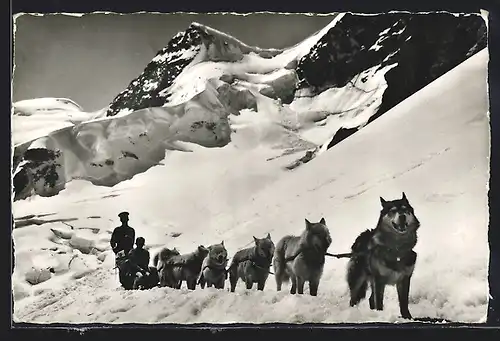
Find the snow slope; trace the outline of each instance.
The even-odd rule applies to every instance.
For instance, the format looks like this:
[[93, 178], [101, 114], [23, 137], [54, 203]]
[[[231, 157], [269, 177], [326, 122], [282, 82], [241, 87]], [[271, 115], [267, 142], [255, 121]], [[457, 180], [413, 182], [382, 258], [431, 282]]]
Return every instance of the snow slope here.
[[[476, 322], [485, 315], [487, 306], [488, 210], [487, 195], [489, 144], [488, 105], [486, 83], [487, 51], [483, 50], [395, 107], [387, 114], [300, 168], [284, 174], [280, 169], [293, 159], [293, 155], [276, 158], [283, 151], [275, 148], [285, 135], [260, 112], [244, 112], [231, 123], [240, 127], [233, 134], [231, 143], [217, 149], [188, 143], [193, 153], [172, 151], [164, 162], [110, 188], [94, 186], [81, 180], [71, 182], [57, 196], [28, 198], [14, 203], [16, 264], [13, 280], [15, 322], [142, 322], [146, 323], [247, 322], [327, 322], [400, 321], [395, 288], [386, 289], [385, 312], [370, 311], [365, 300], [357, 308], [349, 308], [345, 274], [346, 260], [327, 259], [318, 297], [290, 295], [287, 287], [278, 293], [271, 275], [264, 291], [245, 290], [241, 281], [235, 293], [210, 289], [189, 291], [160, 288], [138, 292], [126, 292], [120, 289], [109, 250], [104, 251], [111, 229], [119, 223], [116, 214], [128, 209], [137, 235], [144, 236], [152, 254], [163, 244], [188, 253], [200, 244], [209, 245], [223, 240], [230, 254], [252, 243], [252, 235], [260, 237], [270, 233], [274, 241], [289, 233], [301, 233], [305, 218], [315, 222], [324, 216], [334, 238], [329, 252], [347, 252], [358, 233], [377, 224], [380, 196], [389, 199], [400, 197], [402, 190], [406, 193], [421, 223], [417, 247], [418, 259], [410, 291], [410, 310], [414, 317], [434, 317], [457, 321]], [[26, 277], [43, 281], [36, 285], [27, 284]], [[67, 219], [72, 228], [56, 220]]]

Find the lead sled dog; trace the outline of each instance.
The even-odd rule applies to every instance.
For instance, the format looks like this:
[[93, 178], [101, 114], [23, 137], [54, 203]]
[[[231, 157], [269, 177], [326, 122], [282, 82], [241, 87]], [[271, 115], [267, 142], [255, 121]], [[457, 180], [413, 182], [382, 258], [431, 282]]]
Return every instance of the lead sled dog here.
[[388, 285], [395, 285], [397, 289], [400, 312], [403, 318], [412, 319], [408, 306], [410, 282], [416, 264], [417, 254], [413, 250], [417, 242], [417, 233], [420, 223], [404, 192], [401, 199], [387, 201], [381, 197], [380, 199], [382, 207], [376, 228], [362, 232], [356, 239], [351, 248], [352, 254], [347, 266], [347, 280], [350, 291], [350, 306], [356, 306], [365, 296], [369, 284], [372, 291], [369, 300], [370, 309], [383, 310], [384, 289]]

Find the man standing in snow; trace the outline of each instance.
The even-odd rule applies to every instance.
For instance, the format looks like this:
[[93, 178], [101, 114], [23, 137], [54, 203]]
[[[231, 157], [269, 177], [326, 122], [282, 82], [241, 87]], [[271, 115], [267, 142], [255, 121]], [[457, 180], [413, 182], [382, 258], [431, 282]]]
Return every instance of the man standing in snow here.
[[119, 281], [127, 290], [132, 287], [128, 273], [128, 254], [133, 248], [135, 237], [135, 230], [128, 225], [128, 220], [129, 212], [121, 212], [118, 216], [122, 224], [114, 229], [110, 240], [110, 244], [116, 258], [115, 261], [116, 266], [119, 270]]
[[129, 213], [127, 212], [121, 212], [118, 216], [122, 224], [122, 225], [115, 228], [113, 232], [110, 240], [110, 244], [113, 251], [115, 255], [119, 252], [123, 250], [126, 255], [132, 250], [134, 244], [135, 238], [135, 230], [128, 225], [129, 217], [128, 219]]

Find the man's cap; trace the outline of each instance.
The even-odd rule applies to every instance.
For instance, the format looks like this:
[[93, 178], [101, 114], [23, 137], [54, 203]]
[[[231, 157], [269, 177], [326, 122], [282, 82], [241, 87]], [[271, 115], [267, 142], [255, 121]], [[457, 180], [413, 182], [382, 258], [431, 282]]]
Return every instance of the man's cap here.
[[119, 212], [118, 217], [122, 218], [123, 217], [127, 217], [128, 219], [129, 213], [125, 211], [120, 213]]

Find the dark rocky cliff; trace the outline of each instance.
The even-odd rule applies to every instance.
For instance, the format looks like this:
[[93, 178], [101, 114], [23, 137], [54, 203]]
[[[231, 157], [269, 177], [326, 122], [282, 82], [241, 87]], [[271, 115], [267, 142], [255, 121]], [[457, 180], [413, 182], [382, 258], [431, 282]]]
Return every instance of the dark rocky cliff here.
[[[487, 43], [486, 25], [482, 17], [475, 15], [455, 15], [448, 13], [411, 14], [407, 13], [389, 13], [389, 14], [364, 16], [347, 14], [311, 49], [310, 53], [301, 59], [296, 70], [299, 77], [298, 89], [312, 87], [313, 95], [331, 87], [343, 87], [355, 76], [367, 69], [377, 65], [383, 66], [397, 63], [397, 66], [388, 71], [385, 76], [388, 86], [384, 94], [382, 103], [375, 115], [370, 118], [368, 124], [405, 99], [485, 47]], [[328, 148], [332, 147], [359, 129], [340, 129], [330, 142]]]
[[254, 52], [265, 58], [270, 58], [282, 51], [278, 49], [264, 49], [247, 45], [231, 36], [194, 22], [184, 31], [178, 33], [169, 41], [166, 47], [160, 50], [140, 75], [129, 84], [127, 88], [116, 96], [106, 112], [106, 116], [114, 116], [123, 110], [130, 111], [139, 110], [144, 108], [161, 106], [168, 102], [170, 94], [162, 91], [171, 86], [176, 78], [184, 69], [196, 59], [199, 62], [208, 60], [213, 61], [236, 61], [241, 59], [245, 53]]
[[61, 178], [58, 170], [62, 166], [59, 162], [60, 152], [42, 148], [33, 148], [25, 151], [21, 157], [15, 155], [13, 164], [14, 171], [22, 161], [23, 164], [13, 176], [14, 200], [23, 199], [30, 196], [35, 192], [42, 196], [49, 196], [57, 194], [60, 190], [64, 188], [64, 182]]
[[191, 63], [201, 48], [202, 38], [202, 32], [195, 27], [191, 26], [186, 30], [177, 34], [169, 41], [166, 47], [159, 51], [155, 57], [146, 67], [139, 77], [133, 80], [126, 89], [117, 95], [111, 104], [105, 116], [114, 116], [124, 109], [131, 110], [138, 110], [149, 107], [154, 107], [163, 105], [167, 99], [161, 96], [160, 92], [171, 85], [175, 79], [189, 63]]

